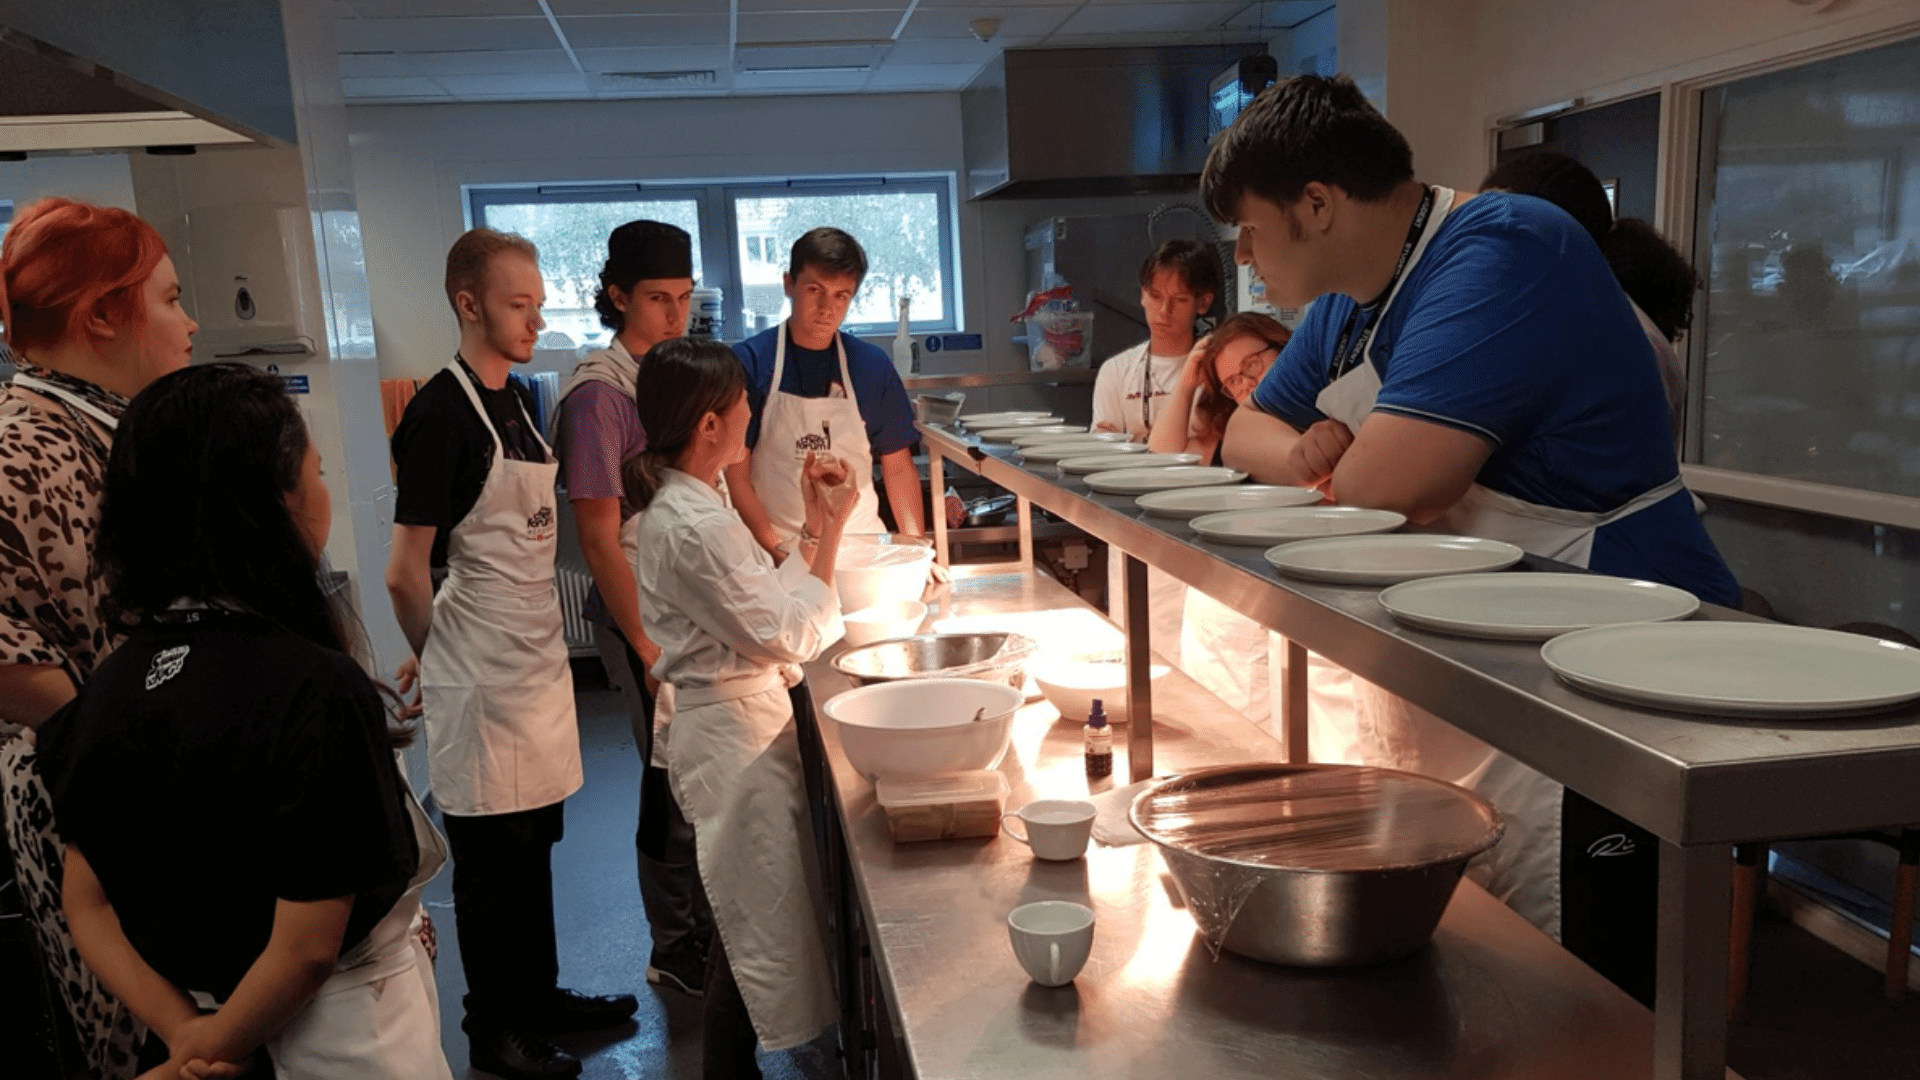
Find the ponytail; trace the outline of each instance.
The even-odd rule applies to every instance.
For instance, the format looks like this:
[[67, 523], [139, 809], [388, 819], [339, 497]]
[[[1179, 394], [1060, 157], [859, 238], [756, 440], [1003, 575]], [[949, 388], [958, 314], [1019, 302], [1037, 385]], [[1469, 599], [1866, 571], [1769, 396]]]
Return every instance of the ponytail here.
[[671, 459], [665, 454], [648, 448], [629, 458], [622, 464], [621, 475], [624, 493], [628, 503], [637, 510], [645, 510], [659, 490], [663, 479], [662, 470], [671, 464]]
[[707, 413], [721, 413], [734, 405], [746, 388], [744, 368], [729, 346], [709, 339], [673, 338], [654, 345], [638, 363], [634, 398], [647, 448], [622, 464], [622, 482], [627, 501], [637, 509], [647, 509], [663, 481], [662, 472], [682, 455]]

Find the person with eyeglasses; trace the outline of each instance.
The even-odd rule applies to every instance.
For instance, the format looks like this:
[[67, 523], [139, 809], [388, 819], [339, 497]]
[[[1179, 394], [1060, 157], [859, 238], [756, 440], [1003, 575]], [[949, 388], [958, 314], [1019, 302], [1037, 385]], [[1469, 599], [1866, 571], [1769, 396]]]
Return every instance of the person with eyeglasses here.
[[1200, 340], [1189, 353], [1179, 377], [1151, 429], [1148, 442], [1152, 452], [1196, 454], [1207, 464], [1218, 464], [1220, 447], [1227, 423], [1239, 403], [1248, 399], [1291, 335], [1273, 317], [1257, 312], [1241, 312], [1229, 317], [1210, 334]]

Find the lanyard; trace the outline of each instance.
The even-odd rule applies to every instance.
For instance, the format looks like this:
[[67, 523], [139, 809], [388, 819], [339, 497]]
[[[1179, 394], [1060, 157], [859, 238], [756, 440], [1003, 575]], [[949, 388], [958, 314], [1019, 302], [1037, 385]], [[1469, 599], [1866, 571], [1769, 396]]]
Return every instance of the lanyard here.
[[[1385, 308], [1421, 239], [1435, 203], [1435, 189], [1429, 184], [1425, 189], [1392, 275], [1376, 304], [1356, 306], [1348, 315], [1337, 343], [1328, 373], [1329, 384], [1346, 374], [1365, 359], [1367, 348], [1384, 315]], [[1358, 335], [1354, 336], [1355, 322], [1364, 311], [1370, 315], [1367, 325]]]
[[1150, 403], [1156, 386], [1153, 381], [1153, 355], [1150, 341], [1148, 345], [1143, 351], [1143, 378], [1141, 395], [1143, 420], [1143, 426], [1150, 432], [1152, 428], [1152, 418], [1150, 412]]

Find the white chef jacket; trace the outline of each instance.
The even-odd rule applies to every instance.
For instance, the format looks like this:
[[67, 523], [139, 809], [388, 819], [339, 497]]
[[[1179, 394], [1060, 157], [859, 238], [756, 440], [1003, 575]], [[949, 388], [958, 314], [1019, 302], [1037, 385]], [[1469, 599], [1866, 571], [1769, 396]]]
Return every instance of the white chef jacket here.
[[1149, 355], [1149, 340], [1114, 355], [1099, 368], [1094, 386], [1092, 420], [1096, 428], [1102, 423], [1133, 434], [1136, 441], [1144, 443], [1167, 398], [1175, 387], [1186, 357]]
[[664, 469], [662, 485], [643, 515], [635, 567], [642, 619], [662, 655], [652, 668], [653, 676], [681, 691], [763, 676], [770, 667], [811, 661], [844, 633], [835, 590], [812, 575], [805, 560], [795, 555], [778, 567], [716, 489], [679, 470]]

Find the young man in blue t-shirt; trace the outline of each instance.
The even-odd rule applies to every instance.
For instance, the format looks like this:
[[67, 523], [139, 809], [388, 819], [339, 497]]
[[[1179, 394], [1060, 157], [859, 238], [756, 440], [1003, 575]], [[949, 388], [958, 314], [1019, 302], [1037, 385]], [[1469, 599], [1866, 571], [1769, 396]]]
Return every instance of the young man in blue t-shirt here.
[[[1525, 196], [1453, 192], [1415, 180], [1409, 146], [1348, 80], [1303, 76], [1264, 92], [1217, 143], [1202, 175], [1202, 194], [1215, 217], [1239, 224], [1238, 261], [1253, 266], [1277, 306], [1315, 305], [1223, 438], [1224, 461], [1264, 482], [1319, 487], [1338, 503], [1399, 511], [1418, 525], [1512, 542], [1533, 553], [1616, 575], [1665, 581], [1715, 603], [1738, 603], [1738, 590], [1681, 486], [1661, 377], [1646, 338], [1596, 245], [1579, 225], [1552, 204]], [[1492, 862], [1495, 891], [1629, 991], [1650, 999], [1656, 839], [1514, 762], [1399, 701], [1370, 690], [1359, 696], [1371, 730], [1398, 732], [1367, 757], [1494, 791], [1514, 827]], [[1582, 858], [1589, 841], [1616, 833], [1639, 838], [1632, 857]]]
[[746, 370], [752, 419], [747, 438], [751, 459], [727, 470], [727, 484], [736, 510], [763, 546], [776, 553], [801, 533], [805, 512], [799, 484], [800, 463], [808, 450], [831, 452], [847, 462], [861, 493], [847, 535], [884, 532], [872, 479], [876, 459], [899, 536], [922, 536], [921, 483], [910, 452], [917, 435], [904, 384], [886, 353], [839, 330], [867, 272], [867, 259], [858, 241], [840, 229], [824, 227], [805, 232], [793, 245], [784, 284], [793, 314], [781, 324], [733, 347]]

